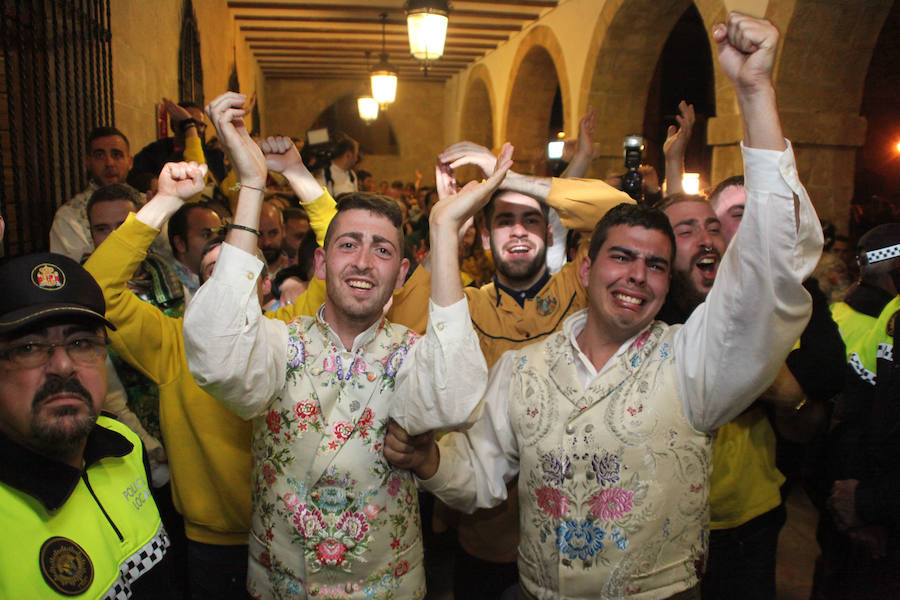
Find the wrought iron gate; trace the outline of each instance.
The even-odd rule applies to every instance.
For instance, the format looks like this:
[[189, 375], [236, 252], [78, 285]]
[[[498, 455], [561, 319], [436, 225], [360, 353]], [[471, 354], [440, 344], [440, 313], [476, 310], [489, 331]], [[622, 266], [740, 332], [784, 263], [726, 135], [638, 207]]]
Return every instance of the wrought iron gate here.
[[13, 256], [46, 249], [53, 216], [57, 207], [86, 186], [87, 176], [84, 165], [87, 133], [95, 126], [114, 125], [112, 73], [110, 42], [110, 0], [0, 0], [0, 33], [3, 49], [0, 65], [0, 212], [8, 222], [3, 247], [4, 254]]

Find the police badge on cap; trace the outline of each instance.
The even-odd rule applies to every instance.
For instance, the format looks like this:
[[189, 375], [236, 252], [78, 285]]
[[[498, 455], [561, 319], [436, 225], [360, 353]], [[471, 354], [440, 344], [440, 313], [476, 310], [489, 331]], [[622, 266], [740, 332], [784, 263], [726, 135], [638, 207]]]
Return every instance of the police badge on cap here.
[[105, 319], [105, 303], [101, 289], [91, 275], [79, 264], [66, 256], [50, 253], [42, 253], [13, 258], [0, 264], [0, 288], [8, 293], [0, 294], [0, 333], [15, 331], [38, 321], [66, 317], [93, 321], [115, 330], [114, 326]]

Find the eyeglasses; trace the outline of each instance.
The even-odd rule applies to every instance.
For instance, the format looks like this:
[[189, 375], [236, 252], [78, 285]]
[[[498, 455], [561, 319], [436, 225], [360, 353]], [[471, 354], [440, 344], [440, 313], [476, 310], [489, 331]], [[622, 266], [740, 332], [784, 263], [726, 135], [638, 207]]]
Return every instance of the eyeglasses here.
[[104, 360], [107, 352], [107, 339], [103, 336], [82, 336], [60, 343], [29, 342], [12, 345], [0, 351], [0, 359], [10, 362], [21, 368], [29, 369], [46, 366], [57, 347], [64, 348], [69, 358], [74, 362], [81, 365], [92, 366]]

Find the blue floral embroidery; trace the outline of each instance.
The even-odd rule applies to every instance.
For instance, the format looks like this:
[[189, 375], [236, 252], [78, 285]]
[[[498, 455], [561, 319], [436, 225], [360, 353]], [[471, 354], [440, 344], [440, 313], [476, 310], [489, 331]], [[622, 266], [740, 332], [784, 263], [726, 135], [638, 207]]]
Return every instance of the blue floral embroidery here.
[[540, 456], [540, 463], [544, 478], [549, 484], [561, 485], [565, 482], [566, 474], [571, 468], [571, 462], [568, 456], [564, 456], [560, 458], [555, 455], [551, 452]]
[[317, 492], [319, 495], [318, 504], [324, 509], [331, 512], [341, 512], [346, 508], [348, 501], [345, 489], [338, 487], [322, 487]]
[[598, 482], [605, 486], [609, 486], [619, 481], [620, 464], [617, 456], [604, 451], [602, 458], [599, 454], [594, 454], [591, 461], [591, 467]]
[[642, 360], [641, 355], [637, 354], [631, 358], [631, 359], [630, 363], [633, 368], [637, 368], [640, 364]]
[[289, 369], [295, 369], [306, 363], [306, 352], [304, 343], [299, 338], [289, 337], [288, 356], [288, 365]]
[[670, 344], [667, 342], [661, 346], [660, 351], [660, 356], [663, 360], [669, 357], [669, 350]]
[[399, 370], [408, 352], [408, 346], [402, 345], [391, 354], [385, 366], [385, 375], [389, 378], [394, 378]]
[[586, 560], [592, 557], [604, 547], [602, 541], [606, 533], [592, 522], [586, 521], [578, 522], [566, 521], [557, 528], [557, 539], [558, 550], [570, 558], [575, 559]]
[[628, 545], [628, 540], [623, 531], [618, 529], [612, 533], [611, 532], [610, 539], [611, 541], [615, 541], [617, 548], [621, 551], [626, 550]]

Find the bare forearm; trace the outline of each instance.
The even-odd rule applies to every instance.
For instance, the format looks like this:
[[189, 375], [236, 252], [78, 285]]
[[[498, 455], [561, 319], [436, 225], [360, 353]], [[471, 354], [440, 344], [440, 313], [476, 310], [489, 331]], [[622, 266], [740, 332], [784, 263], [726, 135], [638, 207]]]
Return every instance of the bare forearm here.
[[311, 202], [319, 198], [323, 194], [323, 189], [307, 169], [302, 166], [296, 169], [287, 170], [282, 173], [288, 182], [290, 186], [302, 203], [306, 203]]
[[463, 293], [459, 271], [458, 252], [458, 232], [451, 226], [443, 226], [439, 223], [432, 222], [430, 228], [431, 252], [429, 252], [427, 268], [431, 274], [431, 299], [437, 306], [449, 306], [463, 298]]
[[144, 224], [157, 229], [161, 229], [163, 225], [184, 203], [180, 198], [173, 196], [157, 194], [137, 212], [136, 218]]
[[684, 172], [684, 163], [682, 154], [671, 157], [666, 157], [666, 168], [665, 175], [666, 191], [665, 195], [668, 197], [674, 194], [683, 192], [682, 180]]
[[505, 190], [521, 193], [532, 197], [542, 202], [546, 202], [552, 183], [552, 178], [524, 175], [510, 171], [502, 183], [500, 187]]
[[744, 143], [747, 147], [780, 151], [786, 150], [786, 146], [778, 112], [775, 90], [769, 85], [753, 90], [739, 90], [737, 95], [742, 115], [743, 123]]
[[[242, 185], [239, 192], [237, 205], [234, 216], [234, 224], [255, 230], [259, 229], [259, 217], [264, 195], [262, 191]], [[246, 230], [235, 228], [230, 228], [225, 241], [234, 246], [251, 254], [256, 254], [258, 236]]]
[[576, 153], [572, 160], [561, 176], [561, 178], [580, 178], [584, 177], [591, 165], [591, 155]]

